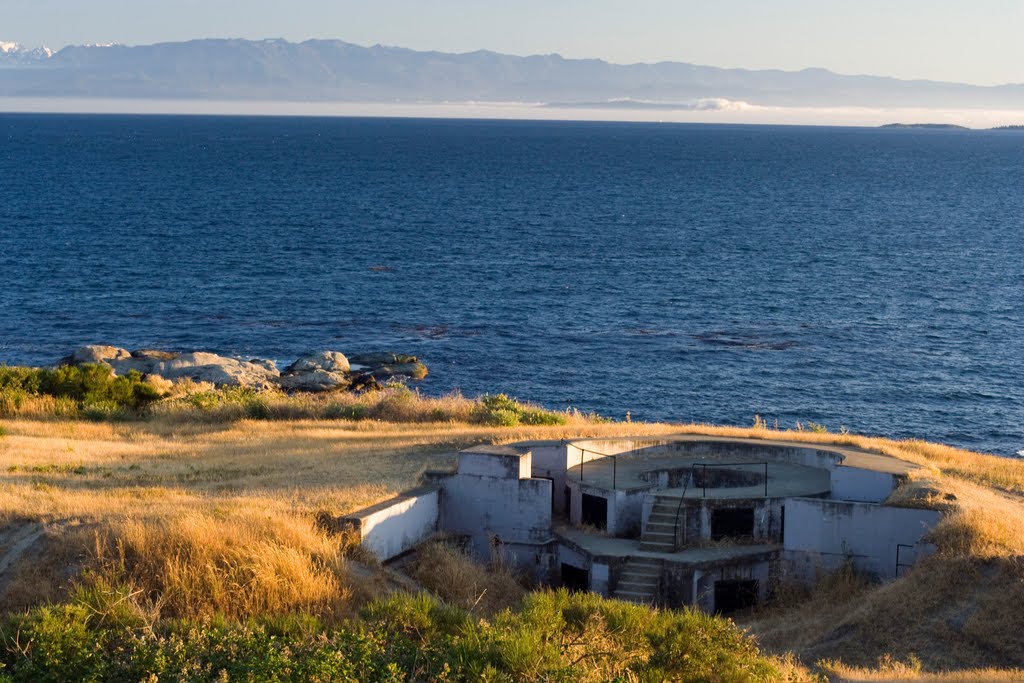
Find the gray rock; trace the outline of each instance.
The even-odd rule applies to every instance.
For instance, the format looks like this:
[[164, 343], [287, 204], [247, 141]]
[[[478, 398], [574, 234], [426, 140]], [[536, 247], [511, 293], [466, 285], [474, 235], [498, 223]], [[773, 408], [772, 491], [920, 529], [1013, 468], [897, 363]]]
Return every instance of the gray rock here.
[[122, 360], [131, 358], [130, 352], [125, 349], [117, 347], [105, 345], [87, 345], [77, 349], [67, 357], [61, 360], [61, 364], [68, 365], [95, 364], [109, 364], [110, 361]]
[[[149, 364], [145, 370], [139, 369], [146, 374], [155, 374], [171, 380], [176, 380], [188, 378], [198, 382], [208, 382], [221, 386], [243, 386], [261, 389], [275, 387], [280, 373], [263, 365], [205, 352], [179, 353], [173, 359], [144, 361]], [[120, 374], [122, 367], [129, 363], [112, 363], [112, 367]]]
[[403, 354], [397, 354], [389, 352], [379, 352], [377, 353], [370, 353], [351, 356], [350, 361], [355, 364], [367, 367], [375, 367], [414, 363], [419, 360], [414, 356]]
[[347, 374], [319, 369], [283, 374], [279, 380], [280, 387], [287, 391], [324, 392], [333, 391], [347, 388], [350, 384], [350, 380]]
[[258, 359], [254, 358], [249, 360], [248, 362], [265, 368], [270, 371], [274, 373], [278, 373], [279, 372], [274, 361], [267, 359]]
[[419, 380], [425, 378], [428, 373], [427, 366], [423, 363], [415, 360], [414, 362], [380, 366], [373, 368], [370, 374], [379, 379], [391, 377], [406, 377]]
[[317, 370], [321, 370], [334, 373], [349, 373], [351, 364], [344, 354], [334, 351], [322, 351], [316, 353], [312, 353], [301, 356], [284, 370], [285, 373], [307, 372]]
[[182, 353], [148, 350], [141, 350], [130, 353], [124, 349], [108, 346], [87, 346], [77, 350], [63, 361], [69, 364], [102, 363], [112, 368], [117, 375], [125, 375], [134, 370], [146, 375], [155, 375], [174, 381], [187, 378], [199, 382], [207, 382], [220, 386], [243, 386], [261, 389], [276, 387], [279, 373], [272, 364], [254, 363], [204, 352]]

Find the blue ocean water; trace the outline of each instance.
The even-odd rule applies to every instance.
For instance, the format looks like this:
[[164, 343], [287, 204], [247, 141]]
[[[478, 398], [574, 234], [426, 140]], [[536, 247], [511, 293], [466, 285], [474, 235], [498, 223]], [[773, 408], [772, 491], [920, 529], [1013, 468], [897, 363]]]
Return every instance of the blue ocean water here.
[[83, 342], [210, 351], [284, 359], [318, 347], [351, 352], [388, 349], [419, 354], [433, 371], [421, 391], [506, 392], [556, 408], [572, 406], [614, 417], [749, 425], [756, 413], [784, 427], [807, 420], [863, 433], [925, 438], [1010, 456], [1024, 449], [1024, 134], [1002, 132], [546, 122], [349, 119], [4, 115], [0, 125], [0, 362], [49, 364]]

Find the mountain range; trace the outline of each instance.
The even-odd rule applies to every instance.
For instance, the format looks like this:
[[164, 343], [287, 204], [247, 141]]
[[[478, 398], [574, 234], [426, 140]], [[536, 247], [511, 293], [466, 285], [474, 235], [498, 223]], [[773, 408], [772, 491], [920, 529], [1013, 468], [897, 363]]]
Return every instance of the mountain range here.
[[28, 49], [0, 41], [0, 97], [87, 97], [366, 102], [524, 102], [578, 107], [599, 106], [718, 108], [737, 102], [769, 106], [954, 107], [1024, 109], [1024, 84], [985, 86], [873, 76], [841, 75], [820, 68], [797, 71], [729, 69], [676, 62], [620, 65], [597, 59], [567, 59], [557, 55], [515, 56], [486, 51], [455, 54], [377, 45], [366, 47], [337, 40], [309, 40], [297, 44], [283, 40], [206, 39], [149, 45], [72, 45], [55, 52], [44, 48]]

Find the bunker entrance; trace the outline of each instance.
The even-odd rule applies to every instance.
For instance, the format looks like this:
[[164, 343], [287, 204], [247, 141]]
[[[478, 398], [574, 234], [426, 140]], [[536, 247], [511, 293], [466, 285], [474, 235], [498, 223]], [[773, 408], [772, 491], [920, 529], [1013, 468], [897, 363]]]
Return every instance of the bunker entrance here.
[[712, 510], [711, 518], [711, 540], [720, 540], [732, 538], [752, 537], [754, 529], [754, 508], [719, 508]]
[[561, 569], [561, 580], [562, 586], [571, 591], [576, 592], [584, 592], [589, 590], [589, 571], [562, 562]]
[[717, 614], [727, 614], [752, 607], [757, 604], [758, 590], [758, 580], [724, 580], [714, 582], [714, 609]]
[[607, 529], [607, 499], [602, 497], [588, 494], [582, 494], [582, 499], [581, 522], [585, 525], [589, 525], [602, 530]]

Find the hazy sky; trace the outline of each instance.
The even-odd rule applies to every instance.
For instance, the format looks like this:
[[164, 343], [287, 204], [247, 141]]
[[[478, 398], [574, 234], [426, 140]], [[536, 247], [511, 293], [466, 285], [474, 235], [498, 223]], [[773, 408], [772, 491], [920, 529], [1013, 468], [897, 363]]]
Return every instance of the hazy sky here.
[[1024, 0], [626, 0], [356, 0], [0, 0], [0, 39], [58, 48], [70, 43], [147, 43], [204, 37], [285, 38], [296, 42], [309, 38], [337, 38], [365, 45], [377, 43], [423, 49], [464, 52], [483, 48], [512, 54], [559, 53], [567, 57], [597, 57], [620, 63], [669, 60], [730, 67], [798, 69], [818, 66], [842, 73], [863, 73], [987, 84], [1024, 82]]

